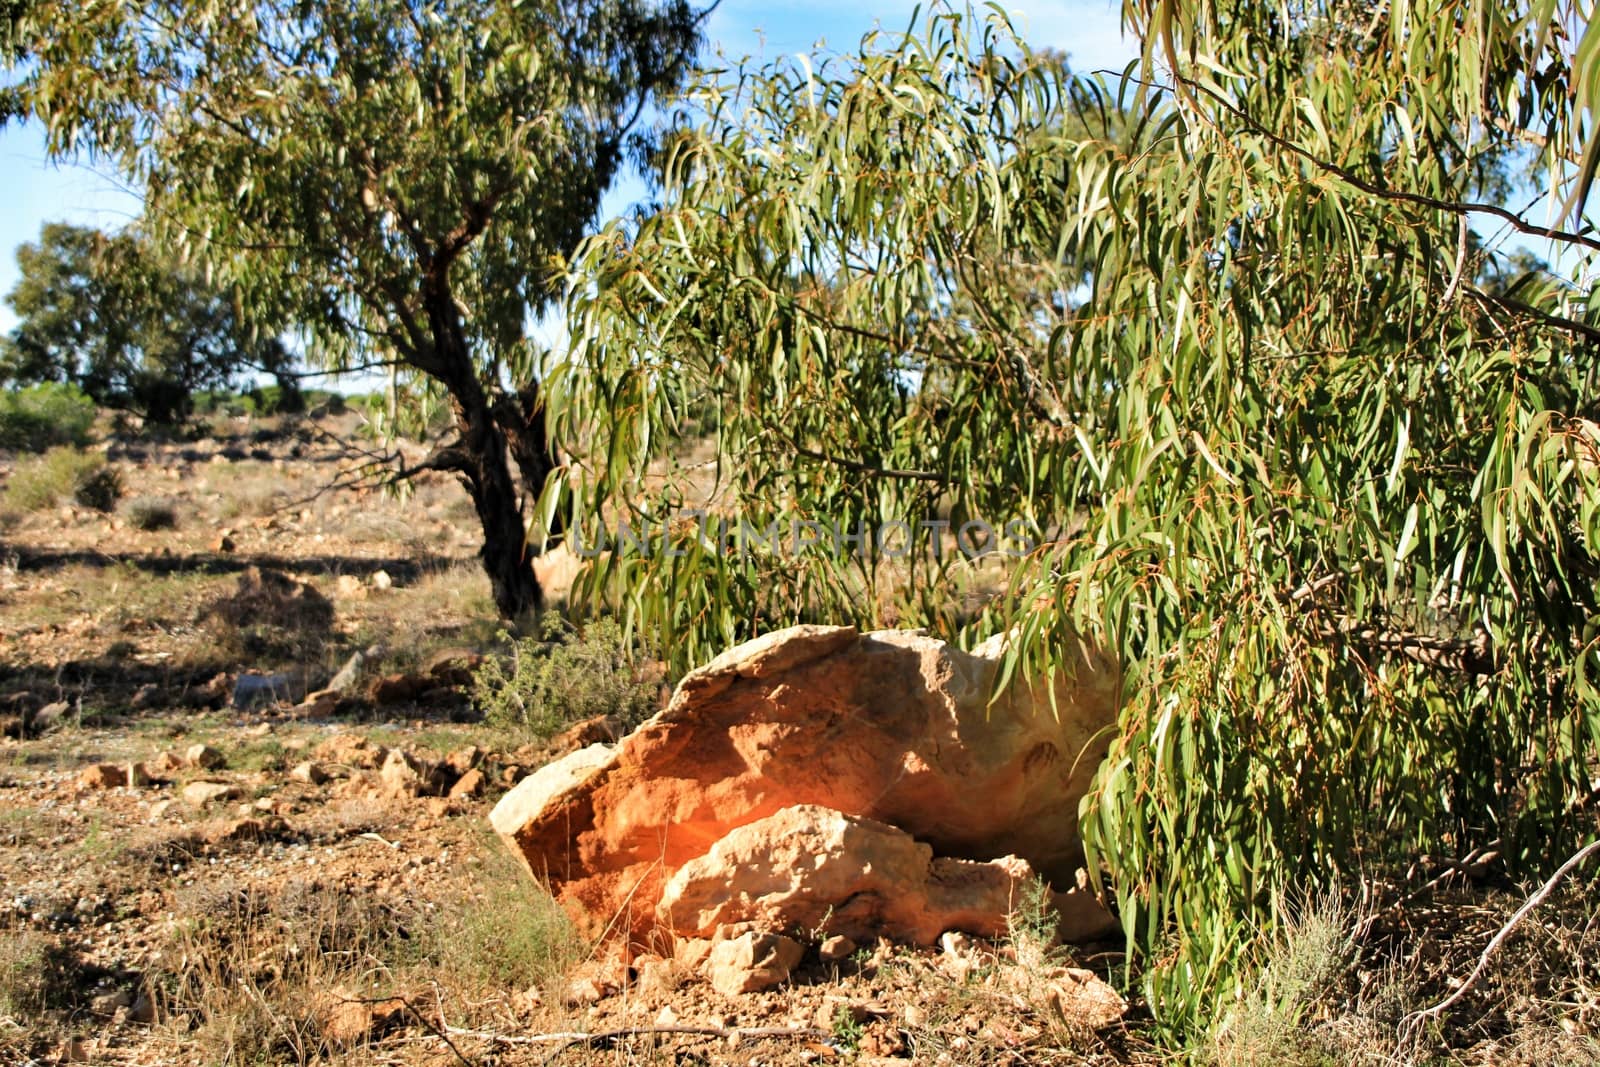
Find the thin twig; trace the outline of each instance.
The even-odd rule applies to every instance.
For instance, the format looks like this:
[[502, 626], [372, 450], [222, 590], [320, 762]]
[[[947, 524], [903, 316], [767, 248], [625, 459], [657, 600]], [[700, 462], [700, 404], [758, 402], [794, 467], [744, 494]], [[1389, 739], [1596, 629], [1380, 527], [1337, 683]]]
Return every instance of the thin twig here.
[[545, 1064], [551, 1063], [571, 1048], [579, 1045], [595, 1047], [630, 1037], [660, 1035], [698, 1036], [740, 1040], [825, 1038], [831, 1035], [815, 1027], [728, 1027], [709, 1025], [653, 1025], [621, 1028], [595, 1032], [560, 1032], [526, 1035], [514, 1035], [450, 1026], [442, 1028], [450, 1034], [510, 1045], [560, 1044], [545, 1059]]
[[1512, 916], [1487, 945], [1470, 974], [1451, 995], [1431, 1007], [1407, 1016], [1406, 1027], [1414, 1030], [1428, 1019], [1435, 1019], [1466, 995], [1483, 973], [1493, 955], [1520, 922], [1550, 895], [1565, 876], [1580, 865], [1590, 856], [1600, 851], [1600, 838], [1584, 847], [1565, 862]]

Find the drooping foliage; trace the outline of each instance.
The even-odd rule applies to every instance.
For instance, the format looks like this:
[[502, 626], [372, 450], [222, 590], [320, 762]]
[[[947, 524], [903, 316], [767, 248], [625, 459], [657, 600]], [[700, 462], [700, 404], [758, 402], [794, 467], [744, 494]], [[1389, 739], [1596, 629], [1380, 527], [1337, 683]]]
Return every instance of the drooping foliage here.
[[698, 40], [698, 17], [680, 0], [317, 0], [237, 0], [103, 0], [87, 5], [32, 4], [15, 13], [3, 37], [24, 60], [12, 64], [5, 106], [44, 122], [52, 154], [86, 154], [114, 163], [144, 195], [147, 224], [177, 255], [203, 263], [242, 295], [242, 306], [264, 332], [297, 331], [311, 357], [332, 368], [387, 367], [395, 374], [396, 418], [412, 427], [427, 425], [439, 404], [448, 404], [456, 431], [419, 467], [458, 475], [471, 493], [484, 534], [483, 558], [500, 612], [511, 617], [539, 606], [540, 590], [529, 564], [522, 501], [538, 493], [554, 458], [547, 449], [528, 322], [560, 294], [552, 275], [593, 219], [601, 195], [627, 160], [646, 103], [685, 76]]
[[0, 342], [0, 381], [14, 386], [48, 382], [71, 382], [100, 405], [138, 412], [154, 422], [172, 422], [187, 414], [196, 391], [229, 387], [251, 372], [288, 373], [288, 354], [275, 338], [263, 338], [242, 321], [231, 298], [132, 230], [112, 234], [57, 222], [44, 227], [38, 242], [18, 249], [19, 281], [6, 298], [19, 323]]
[[[1373, 6], [1334, 1], [1288, 8], [1245, 2], [1127, 9], [1157, 59], [1118, 78], [1080, 79], [1016, 41], [1000, 18], [940, 11], [906, 37], [869, 36], [858, 55], [709, 77], [698, 89], [699, 123], [671, 152], [660, 209], [608, 227], [575, 260], [570, 303], [574, 350], [554, 394], [557, 425], [575, 453], [566, 483], [574, 528], [617, 551], [597, 557], [579, 594], [616, 598], [685, 663], [734, 638], [795, 618], [934, 626], [962, 641], [1009, 631], [1011, 675], [1049, 671], [1076, 634], [1118, 651], [1125, 665], [1125, 706], [1084, 818], [1089, 862], [1120, 911], [1156, 1017], [1178, 1031], [1215, 1022], [1248, 974], [1248, 938], [1299, 887], [1413, 855], [1493, 847], [1516, 873], [1547, 868], [1582, 829], [1600, 737], [1595, 586], [1600, 530], [1600, 435], [1589, 267], [1597, 245], [1580, 219], [1567, 230], [1520, 206], [1535, 181], [1582, 198], [1585, 125], [1568, 91], [1596, 76], [1581, 18], [1563, 5], [1509, 8], [1456, 0]], [[803, 549], [790, 524], [918, 523], [935, 515], [997, 527], [1020, 517], [1041, 531], [995, 598], [947, 611], [979, 564], [931, 542], [899, 561]], [[653, 530], [686, 501], [709, 501], [710, 522], [676, 513], [665, 551], [618, 543], [621, 520]], [[673, 435], [684, 425], [709, 426], [715, 449], [680, 456]], [[1499, 240], [1509, 228], [1563, 264], [1563, 278]], [[781, 524], [784, 541], [723, 535], [725, 517], [735, 532]]]

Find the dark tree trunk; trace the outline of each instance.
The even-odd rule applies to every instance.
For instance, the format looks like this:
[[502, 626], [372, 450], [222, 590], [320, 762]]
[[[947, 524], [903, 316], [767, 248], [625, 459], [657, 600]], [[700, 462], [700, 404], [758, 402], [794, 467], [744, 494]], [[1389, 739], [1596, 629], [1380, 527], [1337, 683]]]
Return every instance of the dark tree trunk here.
[[435, 345], [436, 364], [428, 371], [444, 384], [451, 397], [460, 439], [444, 453], [449, 457], [435, 466], [457, 471], [465, 482], [482, 527], [483, 543], [480, 554], [499, 615], [511, 621], [543, 610], [543, 592], [531, 565], [534, 549], [528, 544], [520, 499], [508, 460], [508, 442], [480, 381], [453, 302], [443, 284], [424, 300]]
[[531, 566], [534, 551], [527, 541], [522, 509], [508, 464], [506, 439], [485, 408], [481, 409], [464, 438], [473, 470], [467, 476], [468, 487], [483, 530], [484, 541], [480, 553], [499, 615], [514, 620], [530, 613], [536, 614], [543, 609], [543, 592]]
[[[550, 474], [557, 467], [557, 459], [550, 448], [545, 426], [545, 415], [540, 384], [535, 382], [518, 390], [516, 394], [498, 397], [493, 408], [494, 419], [506, 437], [511, 457], [520, 475], [523, 490], [531, 502], [536, 503]], [[558, 509], [549, 530], [544, 531], [553, 539], [564, 533], [561, 523], [561, 513]]]

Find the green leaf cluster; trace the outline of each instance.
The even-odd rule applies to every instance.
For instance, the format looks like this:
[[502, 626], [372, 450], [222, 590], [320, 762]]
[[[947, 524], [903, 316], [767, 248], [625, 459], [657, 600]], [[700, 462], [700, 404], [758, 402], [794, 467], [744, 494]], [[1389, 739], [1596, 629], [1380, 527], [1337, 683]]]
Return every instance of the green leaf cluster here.
[[[562, 488], [575, 528], [591, 533], [698, 502], [722, 517], [835, 521], [1022, 516], [1049, 535], [980, 606], [952, 611], [967, 561], [924, 553], [896, 564], [732, 551], [695, 524], [668, 533], [677, 553], [600, 555], [577, 594], [617, 604], [684, 663], [766, 627], [803, 619], [929, 625], [961, 641], [1009, 633], [1007, 678], [1059, 669], [1085, 639], [1122, 657], [1125, 706], [1082, 822], [1091, 870], [1118, 907], [1152, 1008], [1175, 1035], [1207, 1027], [1239, 1001], [1256, 933], [1297, 890], [1360, 867], [1495, 844], [1514, 871], [1546, 869], [1583, 831], [1599, 744], [1600, 429], [1594, 348], [1600, 329], [1588, 268], [1600, 243], [1504, 205], [1588, 155], [1574, 87], [1595, 76], [1582, 19], [1565, 9], [1429, 0], [1375, 7], [1337, 0], [1289, 8], [1239, 0], [1192, 6], [1164, 2], [1126, 12], [1153, 60], [1112, 78], [1073, 76], [1057, 57], [1032, 53], [997, 13], [938, 9], [904, 35], [871, 35], [854, 55], [711, 73], [697, 90], [697, 123], [671, 148], [660, 209], [612, 224], [575, 257], [568, 301], [574, 348], [551, 393], [554, 424], [575, 455]], [[1556, 242], [1570, 273], [1497, 251], [1495, 225]], [[713, 457], [679, 455], [673, 435], [710, 419]]]

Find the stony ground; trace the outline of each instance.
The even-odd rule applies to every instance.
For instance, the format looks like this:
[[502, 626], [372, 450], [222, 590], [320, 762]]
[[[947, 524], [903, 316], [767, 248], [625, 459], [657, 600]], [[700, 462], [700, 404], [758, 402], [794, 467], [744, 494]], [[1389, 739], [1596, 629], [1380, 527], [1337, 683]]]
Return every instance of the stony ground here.
[[[501, 630], [473, 556], [478, 531], [466, 496], [446, 479], [424, 481], [406, 501], [356, 487], [329, 490], [350, 470], [353, 415], [317, 423], [218, 419], [203, 439], [110, 444], [106, 455], [126, 483], [122, 505], [107, 514], [70, 503], [26, 512], [0, 505], [0, 1063], [216, 1064], [903, 1063], [991, 1064], [1157, 1062], [1137, 1001], [1123, 1024], [1094, 1034], [1063, 1015], [1046, 978], [1067, 961], [1119, 982], [1121, 958], [1112, 950], [1054, 954], [1026, 937], [917, 952], [872, 945], [826, 964], [814, 952], [788, 985], [731, 999], [681, 971], [595, 954], [492, 837], [485, 818], [498, 794], [562, 748], [486, 725], [460, 686], [462, 658], [498, 649]], [[1281, 1020], [1241, 1026], [1209, 1055], [1231, 1063], [1382, 1062], [1400, 990], [1415, 1005], [1452, 986], [1528, 888], [1487, 882], [1463, 887], [1459, 898], [1384, 916], [1380, 934], [1394, 944], [1385, 962], [1349, 967], [1343, 1005], [1302, 1020], [1316, 1039], [1286, 1041]], [[1600, 1012], [1600, 922], [1591, 881], [1575, 884], [1506, 946], [1504, 964], [1468, 999], [1474, 1017], [1424, 1054], [1450, 1063], [1595, 1063]], [[307, 591], [292, 610], [240, 596], [265, 566]], [[241, 675], [282, 678], [290, 699], [240, 709], [229, 703]], [[347, 689], [295, 706], [360, 652], [368, 652]], [[151, 510], [173, 519], [145, 530]]]
[[[671, 966], [651, 968], [646, 983], [628, 960], [596, 957], [489, 832], [486, 813], [500, 792], [558, 750], [482, 725], [458, 686], [381, 688], [383, 680], [414, 678], [434, 660], [493, 648], [500, 630], [474, 557], [476, 530], [466, 496], [446, 480], [425, 482], [405, 501], [362, 488], [333, 489], [353, 459], [334, 439], [354, 429], [351, 416], [321, 424], [219, 420], [211, 436], [194, 441], [112, 443], [105, 452], [124, 480], [123, 504], [108, 514], [70, 503], [0, 516], [0, 936], [0, 1063], [510, 1063], [1119, 1062], [1137, 1054], [1142, 1042], [1128, 1033], [1090, 1034], [1063, 1017], [1028, 979], [1066, 958], [1016, 960], [1017, 945], [962, 944], [924, 953], [870, 946], [828, 964], [813, 956], [783, 989], [729, 999]], [[333, 607], [283, 628], [237, 590], [264, 566], [304, 585]], [[228, 702], [242, 674], [290, 678], [290, 700], [241, 709]], [[374, 648], [347, 694], [294, 706], [357, 652]], [[141, 530], [140, 508], [170, 509], [171, 527]], [[1109, 974], [1116, 957], [1076, 960]]]

